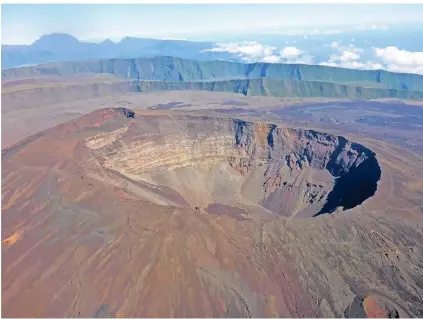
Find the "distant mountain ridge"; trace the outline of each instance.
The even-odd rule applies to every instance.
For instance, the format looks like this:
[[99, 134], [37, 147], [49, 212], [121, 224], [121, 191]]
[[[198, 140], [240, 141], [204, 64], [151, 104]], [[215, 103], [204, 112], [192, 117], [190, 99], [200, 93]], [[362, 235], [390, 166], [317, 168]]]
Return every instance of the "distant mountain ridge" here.
[[63, 50], [70, 49], [81, 44], [90, 45], [89, 43], [85, 43], [81, 42], [76, 38], [68, 34], [54, 33], [56, 34], [44, 35], [42, 36], [31, 45], [32, 48], [38, 50], [51, 50], [49, 51], [58, 50]]
[[111, 74], [123, 80], [183, 81], [208, 81], [261, 78], [287, 80], [328, 82], [351, 85], [364, 88], [369, 87], [386, 89], [423, 91], [423, 75], [403, 73], [395, 73], [382, 70], [361, 70], [312, 65], [296, 64], [256, 63], [248, 64], [218, 60], [208, 61], [199, 61], [163, 56], [151, 58], [97, 60], [55, 63], [4, 70], [2, 72], [2, 80], [8, 80], [47, 75], [56, 75], [69, 76], [84, 73], [98, 73]]
[[49, 62], [72, 61], [91, 59], [126, 58], [145, 57], [150, 57], [160, 55], [168, 55], [186, 58], [197, 59], [212, 59], [213, 56], [220, 56], [224, 57], [229, 55], [222, 53], [203, 52], [213, 46], [213, 42], [196, 42], [176, 40], [168, 40], [128, 37], [123, 38], [121, 41], [116, 43], [108, 39], [98, 44], [94, 43], [80, 41], [71, 35], [60, 33], [54, 33], [52, 34], [44, 35], [30, 45], [2, 45], [2, 69]]

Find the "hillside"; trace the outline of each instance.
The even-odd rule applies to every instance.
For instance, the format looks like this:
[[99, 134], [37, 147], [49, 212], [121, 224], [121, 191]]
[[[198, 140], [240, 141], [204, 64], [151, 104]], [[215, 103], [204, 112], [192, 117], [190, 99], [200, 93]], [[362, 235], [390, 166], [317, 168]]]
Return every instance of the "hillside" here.
[[114, 75], [122, 79], [150, 80], [161, 81], [207, 81], [214, 80], [264, 78], [303, 81], [317, 81], [341, 83], [355, 83], [367, 87], [374, 83], [378, 86], [382, 86], [388, 89], [423, 91], [423, 75], [396, 73], [381, 70], [357, 70], [314, 65], [257, 63], [249, 64], [216, 60], [212, 61], [199, 61], [160, 56], [151, 58], [96, 60], [72, 62], [52, 63], [41, 65], [2, 70], [2, 81], [8, 80], [46, 75], [55, 75], [68, 76], [83, 73], [106, 73]]
[[423, 178], [422, 161], [410, 152], [376, 140], [363, 138], [353, 141], [340, 135], [232, 117], [158, 110], [103, 108], [48, 129], [2, 151], [2, 269], [3, 273], [2, 312], [3, 317], [36, 317], [45, 318], [84, 317], [103, 318], [126, 317], [206, 317], [257, 318], [286, 317], [401, 318], [422, 317], [421, 263], [423, 234], [420, 228], [423, 193], [421, 188], [413, 190], [412, 185], [420, 185]]

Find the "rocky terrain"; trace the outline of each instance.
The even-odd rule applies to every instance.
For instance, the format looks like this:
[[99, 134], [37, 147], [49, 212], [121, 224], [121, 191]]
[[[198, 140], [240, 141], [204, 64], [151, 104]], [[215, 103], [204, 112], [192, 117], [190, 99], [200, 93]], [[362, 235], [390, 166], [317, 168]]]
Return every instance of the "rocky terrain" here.
[[2, 71], [2, 316], [9, 317], [417, 317], [423, 316], [423, 137], [422, 76], [381, 71], [361, 71], [317, 66], [255, 63], [251, 64], [217, 61], [195, 61], [166, 57], [100, 60], [54, 63]]
[[2, 151], [2, 315], [12, 317], [112, 317], [116, 316], [133, 317], [212, 316], [225, 317], [371, 317], [375, 316], [406, 317], [423, 315], [422, 248], [423, 237], [422, 220], [422, 156], [385, 142], [348, 134], [344, 137], [311, 129], [294, 128], [249, 117], [192, 113], [185, 111], [106, 108], [88, 114], [37, 134]]

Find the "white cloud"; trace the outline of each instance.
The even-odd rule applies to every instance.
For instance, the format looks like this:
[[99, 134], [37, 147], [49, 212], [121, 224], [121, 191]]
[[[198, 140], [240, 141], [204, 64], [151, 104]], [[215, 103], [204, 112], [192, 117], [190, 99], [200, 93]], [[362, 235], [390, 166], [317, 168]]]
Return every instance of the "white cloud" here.
[[[343, 45], [339, 42], [335, 41], [326, 45], [333, 49], [334, 53], [330, 55], [327, 61], [319, 63], [321, 65], [354, 69], [362, 69], [373, 70], [382, 69], [395, 72], [416, 73], [423, 74], [423, 52], [414, 52], [403, 50], [393, 46], [382, 48], [364, 49], [355, 47], [353, 44]], [[312, 64], [316, 63], [314, 57], [307, 52], [294, 46], [287, 46], [280, 48], [255, 41], [246, 41], [244, 42], [223, 43], [217, 44], [215, 48], [204, 50], [211, 52], [226, 52], [236, 57], [242, 61], [252, 63], [256, 62], [277, 63], [302, 64]]]
[[296, 57], [304, 53], [300, 50], [295, 47], [291, 46], [287, 46], [289, 47], [285, 47], [280, 51], [280, 55], [285, 58], [289, 58]]
[[328, 61], [319, 63], [321, 65], [354, 69], [365, 69], [370, 70], [383, 69], [383, 65], [379, 63], [371, 61], [367, 61], [365, 62], [361, 61], [364, 50], [360, 48], [356, 48], [353, 44], [342, 46], [334, 41], [330, 46], [336, 50], [336, 53], [331, 55]]
[[267, 56], [263, 58], [262, 62], [269, 63], [277, 63], [281, 62], [281, 58], [280, 56], [272, 55], [271, 56]]
[[423, 52], [413, 52], [399, 49], [393, 46], [391, 46], [384, 48], [375, 48], [374, 51], [376, 57], [380, 59], [382, 63], [386, 64], [386, 69], [390, 71], [397, 72], [412, 73], [423, 74]]
[[377, 57], [381, 58], [382, 61], [386, 63], [391, 63], [406, 66], [413, 66], [411, 65], [423, 66], [423, 52], [414, 52], [403, 50], [397, 49], [399, 48], [392, 46], [384, 48], [375, 48], [375, 53]]
[[312, 64], [314, 60], [314, 57], [308, 54], [304, 51], [292, 46], [288, 46], [283, 48], [280, 50], [280, 55], [283, 59], [284, 64], [285, 63], [294, 64]]
[[362, 51], [364, 50], [357, 48], [356, 48], [352, 45], [350, 43], [350, 45], [346, 47], [342, 47], [337, 44], [335, 45], [330, 45], [335, 48], [336, 48], [338, 52], [337, 53], [330, 56], [329, 63], [345, 63], [358, 60], [360, 59]]
[[336, 53], [331, 55], [328, 61], [319, 63], [322, 65], [355, 69], [361, 69], [374, 70], [381, 69], [395, 72], [410, 73], [423, 74], [423, 52], [414, 52], [403, 50], [393, 46], [382, 48], [373, 48], [373, 56], [368, 54], [369, 52], [365, 55], [366, 59], [363, 62], [363, 56], [364, 50], [360, 48], [356, 48], [352, 43], [347, 46], [340, 46], [338, 43], [334, 42], [328, 46], [330, 46], [335, 49]]
[[262, 44], [256, 41], [244, 41], [246, 42], [234, 43], [220, 43], [214, 48], [204, 50], [204, 52], [224, 52], [232, 54], [239, 58], [245, 62], [287, 63], [312, 64], [314, 59], [312, 56], [307, 54], [303, 51], [293, 46], [288, 46], [281, 49], [275, 48], [277, 47]]
[[329, 46], [333, 48], [335, 48], [339, 47], [339, 43], [334, 41], [335, 42], [332, 42]]
[[344, 50], [341, 55], [335, 56], [337, 55], [333, 55], [330, 60], [344, 62], [355, 60], [358, 60], [360, 57], [360, 55], [350, 50]]
[[387, 65], [386, 68], [387, 70], [392, 72], [407, 73], [422, 74], [423, 76], [423, 66], [402, 66], [394, 65], [390, 64], [392, 65]]
[[233, 54], [240, 58], [246, 62], [255, 62], [262, 61], [267, 58], [267, 59], [271, 56], [273, 56], [277, 48], [276, 47], [262, 44], [256, 41], [245, 41], [238, 43], [218, 43], [217, 47], [205, 50], [205, 52], [225, 52]]

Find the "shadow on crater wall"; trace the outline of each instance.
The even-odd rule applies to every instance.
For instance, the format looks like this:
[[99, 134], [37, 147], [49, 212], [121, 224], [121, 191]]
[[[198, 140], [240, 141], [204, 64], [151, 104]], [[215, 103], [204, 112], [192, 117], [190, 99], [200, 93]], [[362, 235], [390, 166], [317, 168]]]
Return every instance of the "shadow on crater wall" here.
[[[264, 207], [278, 214], [313, 217], [332, 212], [340, 208], [344, 210], [353, 208], [375, 194], [381, 173], [375, 154], [363, 145], [349, 141], [343, 137], [318, 131], [279, 127], [274, 124], [243, 121], [239, 119], [225, 118], [210, 116], [197, 116], [180, 114], [174, 117], [159, 115], [137, 117], [126, 131], [116, 130], [106, 135], [98, 135], [86, 140], [86, 144], [96, 156], [103, 159], [109, 169], [133, 176], [150, 174], [152, 181], [159, 173], [160, 186], [172, 189], [193, 207], [207, 207], [209, 201], [202, 202], [204, 198], [212, 198], [216, 204], [224, 197], [225, 205], [229, 203], [236, 206], [243, 196], [258, 203], [267, 203]], [[210, 169], [221, 163], [227, 163], [234, 169], [212, 177]], [[180, 172], [177, 179], [165, 173], [181, 167], [190, 167]], [[121, 115], [131, 118], [136, 116], [132, 110], [118, 109]], [[313, 183], [314, 172], [324, 171], [319, 183]], [[192, 174], [196, 176], [194, 183], [188, 182]], [[175, 203], [168, 195], [163, 195], [171, 203]], [[195, 181], [204, 179], [201, 183]]]
[[[366, 200], [374, 195], [377, 189], [377, 184], [381, 177], [381, 170], [374, 153], [372, 153], [365, 161], [358, 166], [353, 168], [337, 177], [334, 187], [329, 194], [325, 204], [320, 211], [313, 216], [314, 217], [324, 214], [334, 212], [339, 207], [343, 207], [344, 210], [350, 209], [361, 204]], [[332, 174], [334, 169], [329, 163], [327, 168]]]

